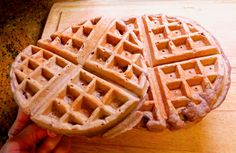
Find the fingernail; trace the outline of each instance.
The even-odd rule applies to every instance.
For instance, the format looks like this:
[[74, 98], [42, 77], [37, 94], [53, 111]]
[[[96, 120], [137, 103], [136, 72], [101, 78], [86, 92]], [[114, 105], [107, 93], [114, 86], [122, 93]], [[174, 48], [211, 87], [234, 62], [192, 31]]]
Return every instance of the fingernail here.
[[47, 130], [47, 132], [48, 136], [52, 137], [56, 137], [57, 135], [55, 132]]
[[10, 129], [8, 132], [8, 137], [11, 138], [15, 136], [16, 135], [14, 131]]
[[12, 133], [8, 133], [8, 137], [11, 138], [13, 137], [13, 134]]

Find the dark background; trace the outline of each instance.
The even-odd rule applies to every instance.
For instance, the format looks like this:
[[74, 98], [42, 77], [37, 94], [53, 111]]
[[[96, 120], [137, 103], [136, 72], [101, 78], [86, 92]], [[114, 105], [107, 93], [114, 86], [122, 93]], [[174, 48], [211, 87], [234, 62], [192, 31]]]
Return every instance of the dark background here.
[[0, 0], [0, 146], [6, 141], [8, 129], [10, 128], [15, 119], [17, 112], [18, 107], [14, 100], [10, 89], [10, 85], [9, 72], [11, 64], [18, 53], [30, 44], [35, 44], [40, 37], [49, 12], [51, 7], [54, 3], [63, 0]]

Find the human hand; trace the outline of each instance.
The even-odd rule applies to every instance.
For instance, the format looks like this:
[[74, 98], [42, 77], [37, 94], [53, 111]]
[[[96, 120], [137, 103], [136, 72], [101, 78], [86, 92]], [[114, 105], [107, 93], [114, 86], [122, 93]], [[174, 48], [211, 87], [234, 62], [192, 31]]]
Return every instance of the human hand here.
[[9, 138], [0, 151], [0, 153], [35, 153], [33, 152], [42, 153], [47, 153], [52, 152], [59, 153], [65, 153], [69, 152], [70, 148], [70, 138], [65, 136], [57, 135], [54, 133], [43, 129], [39, 127], [30, 121], [30, 117], [24, 113], [21, 109], [20, 110], [19, 108], [17, 117], [8, 134]]

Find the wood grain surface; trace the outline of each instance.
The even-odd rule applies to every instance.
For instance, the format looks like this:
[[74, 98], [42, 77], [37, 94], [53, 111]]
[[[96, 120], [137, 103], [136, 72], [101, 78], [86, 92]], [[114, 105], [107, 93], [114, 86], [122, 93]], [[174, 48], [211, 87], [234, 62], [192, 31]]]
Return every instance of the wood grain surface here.
[[81, 2], [67, 2], [54, 4], [49, 15], [42, 37], [47, 37], [56, 30], [62, 30], [70, 25], [91, 17], [103, 15], [115, 16], [128, 16], [132, 15], [153, 13], [156, 14], [161, 13], [176, 16], [182, 16], [193, 19], [199, 23], [217, 38], [230, 62], [232, 67], [231, 76], [231, 86], [225, 101], [221, 106], [209, 114], [199, 123], [189, 128], [176, 131], [166, 131], [159, 133], [154, 133], [136, 129], [123, 134], [115, 138], [111, 139], [92, 138], [80, 137], [73, 138], [71, 153], [80, 152], [86, 153], [90, 152], [105, 153], [133, 153], [131, 152], [140, 153], [162, 153], [164, 152], [171, 153], [235, 153], [236, 151], [236, 100], [236, 73], [236, 2], [224, 2], [220, 1], [214, 2], [196, 2], [186, 1], [170, 2], [142, 1], [122, 2], [107, 1], [103, 2], [89, 1], [83, 1]]

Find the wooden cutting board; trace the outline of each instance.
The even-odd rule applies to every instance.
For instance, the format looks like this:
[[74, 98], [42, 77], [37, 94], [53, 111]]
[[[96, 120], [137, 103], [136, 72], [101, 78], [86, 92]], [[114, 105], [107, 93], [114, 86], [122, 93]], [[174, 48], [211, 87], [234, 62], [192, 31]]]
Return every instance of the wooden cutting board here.
[[139, 153], [143, 152], [148, 153], [161, 153], [165, 152], [172, 153], [190, 153], [194, 152], [227, 153], [236, 153], [236, 100], [236, 73], [236, 2], [219, 2], [215, 3], [211, 2], [202, 2], [198, 3], [182, 1], [174, 2], [142, 2], [138, 1], [128, 2], [111, 2], [107, 1], [103, 2], [89, 1], [83, 1], [81, 2], [66, 2], [54, 4], [49, 15], [42, 37], [47, 37], [56, 30], [61, 30], [73, 24], [85, 19], [95, 16], [105, 15], [116, 16], [122, 16], [152, 13], [162, 13], [175, 16], [178, 15], [187, 17], [195, 20], [208, 30], [218, 39], [230, 61], [232, 68], [232, 72], [231, 76], [232, 80], [231, 87], [225, 101], [220, 107], [213, 111], [198, 124], [190, 128], [171, 132], [166, 130], [166, 131], [159, 133], [155, 133], [138, 130], [133, 130], [123, 134], [113, 139], [89, 138], [81, 137], [73, 138], [71, 153], [80, 152], [86, 153], [90, 152], [107, 153], [119, 153], [123, 152], [132, 153], [132, 152]]

